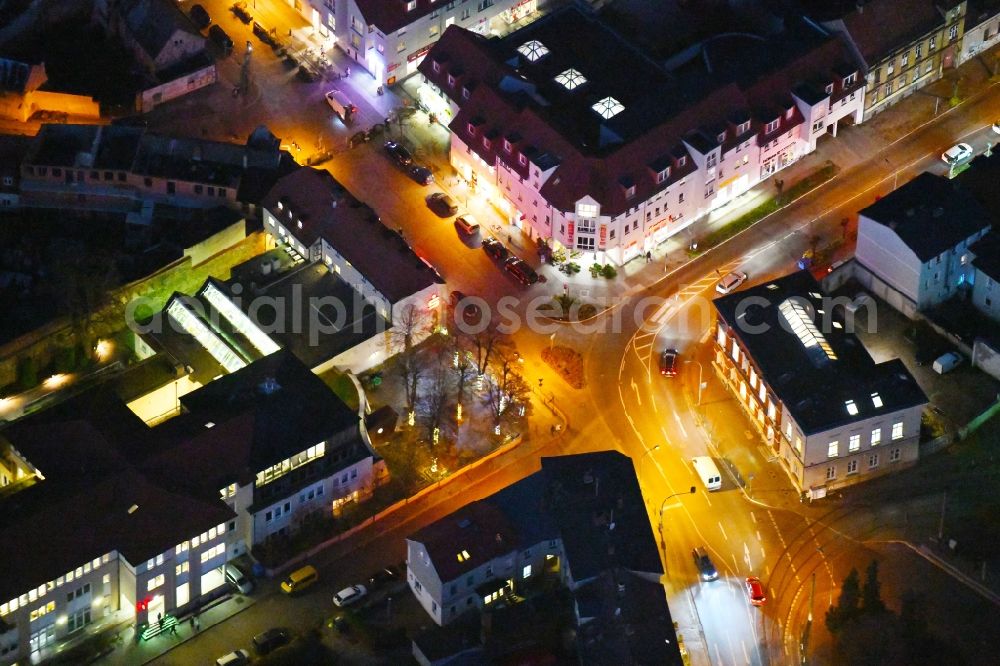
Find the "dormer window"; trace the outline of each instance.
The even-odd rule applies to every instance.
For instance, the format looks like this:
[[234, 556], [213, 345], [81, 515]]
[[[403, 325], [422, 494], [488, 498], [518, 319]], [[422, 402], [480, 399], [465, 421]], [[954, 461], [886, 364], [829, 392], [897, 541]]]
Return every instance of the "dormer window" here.
[[483, 142], [483, 147], [488, 150], [491, 148], [492, 143], [489, 139], [484, 136], [483, 139], [482, 144]]
[[467, 129], [470, 136], [475, 136], [477, 130], [475, 125], [471, 123], [467, 123]]
[[408, 0], [406, 3], [406, 11], [412, 11], [416, 8], [417, 4], [416, 0]]
[[625, 195], [628, 200], [634, 197], [636, 193], [636, 189], [635, 185], [625, 187]]
[[787, 119], [791, 119], [793, 117], [794, 111], [794, 107], [789, 107], [791, 108], [788, 108], [785, 115]]
[[432, 62], [432, 68], [434, 72], [439, 73], [441, 70], [441, 63], [436, 60]]
[[764, 132], [765, 134], [769, 134], [777, 130], [780, 120], [781, 119], [776, 119], [766, 124]]
[[843, 87], [847, 87], [854, 84], [857, 79], [857, 73], [853, 73], [843, 79]]
[[859, 411], [857, 406], [853, 400], [845, 400], [845, 407], [849, 415], [853, 416], [858, 415]]
[[669, 176], [669, 166], [656, 174], [656, 183], [660, 184], [666, 181]]
[[525, 155], [521, 154], [522, 155], [519, 155], [518, 161], [521, 166], [523, 166], [527, 165], [527, 159]]
[[592, 105], [592, 109], [605, 119], [609, 119], [623, 111], [625, 107], [619, 101], [614, 98], [609, 96], [604, 98]]
[[521, 45], [517, 50], [522, 55], [530, 62], [535, 62], [549, 53], [549, 49], [540, 42], [536, 40], [532, 40]]
[[883, 402], [878, 392], [871, 393], [871, 397], [874, 407], [879, 408], [883, 407]]
[[457, 560], [460, 564], [470, 559], [470, 555], [467, 550], [463, 550], [457, 553]]
[[451, 74], [449, 74], [447, 78], [448, 85], [451, 87], [455, 86], [456, 81], [455, 77]]
[[587, 80], [580, 72], [572, 68], [570, 68], [555, 77], [555, 81], [559, 83], [569, 90], [573, 90], [586, 82]]
[[826, 94], [829, 95], [833, 94], [834, 88], [834, 84], [831, 83], [826, 85], [825, 90]]
[[741, 135], [749, 130], [751, 122], [747, 121], [740, 124], [737, 129], [737, 134]]
[[677, 165], [680, 169], [680, 167], [684, 167], [686, 163], [686, 156], [682, 156], [677, 159]]
[[726, 138], [726, 132], [724, 131], [720, 132], [717, 136], [717, 142], [721, 144], [725, 142]]
[[280, 212], [281, 211], [285, 208], [284, 207], [283, 203], [279, 200], [277, 203], [277, 208]]
[[512, 146], [509, 140], [505, 139], [503, 141], [503, 148], [506, 153], [510, 153], [512, 149]]
[[301, 220], [297, 220], [297, 227], [298, 229], [302, 229], [303, 228], [303, 224]]
[[468, 87], [463, 87], [462, 92], [462, 98], [468, 100], [470, 96], [471, 93]]

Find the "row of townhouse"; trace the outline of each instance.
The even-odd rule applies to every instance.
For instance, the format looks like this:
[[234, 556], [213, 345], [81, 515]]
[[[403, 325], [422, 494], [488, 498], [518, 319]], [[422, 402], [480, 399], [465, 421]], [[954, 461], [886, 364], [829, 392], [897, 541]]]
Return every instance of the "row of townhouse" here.
[[0, 531], [8, 547], [0, 555], [4, 573], [0, 588], [0, 663], [40, 661], [77, 636], [125, 621], [134, 621], [139, 637], [150, 637], [225, 590], [224, 563], [277, 534], [288, 534], [312, 516], [338, 511], [344, 504], [366, 500], [384, 473], [384, 464], [369, 448], [360, 418], [290, 353], [282, 349], [182, 397], [183, 412], [157, 426], [148, 427], [105, 387], [94, 389], [16, 423], [0, 432], [4, 486], [0, 497], [4, 518]]
[[33, 139], [19, 167], [20, 206], [115, 212], [133, 212], [155, 203], [183, 207], [208, 208], [223, 205], [255, 213], [260, 197], [279, 175], [295, 166], [290, 156], [280, 149], [280, 142], [264, 127], [256, 128], [244, 145], [155, 134], [143, 128], [111, 125], [75, 125], [45, 124]]
[[[801, 271], [714, 300], [717, 316], [714, 366], [764, 440], [773, 449], [796, 488], [812, 497], [821, 497], [829, 490], [912, 464], [918, 460], [921, 416], [928, 400], [900, 359], [876, 363], [853, 332], [856, 323], [846, 300], [842, 302], [824, 295], [819, 284], [808, 271]], [[866, 308], [867, 315], [873, 320], [876, 314]]]
[[[431, 89], [444, 97], [451, 131], [451, 161], [465, 179], [527, 234], [621, 264], [642, 253], [813, 150], [821, 136], [835, 135], [841, 122], [861, 122], [864, 105], [864, 77], [841, 42], [804, 21], [794, 26], [781, 46], [744, 36], [727, 36], [705, 43], [696, 57], [670, 71], [649, 59], [597, 18], [571, 6], [535, 22], [504, 39], [489, 40], [460, 29], [448, 29], [420, 67]], [[761, 50], [746, 69], [713, 78], [700, 68], [703, 62], [712, 70], [732, 69], [725, 56], [733, 49]], [[784, 65], [777, 69], [766, 64], [765, 54]], [[576, 46], [581, 41], [592, 46], [583, 52]]]

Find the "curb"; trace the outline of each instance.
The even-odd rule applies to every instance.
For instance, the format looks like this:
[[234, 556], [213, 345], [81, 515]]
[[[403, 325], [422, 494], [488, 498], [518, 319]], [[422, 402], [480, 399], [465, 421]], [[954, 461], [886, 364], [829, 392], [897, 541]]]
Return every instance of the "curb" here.
[[204, 628], [198, 630], [189, 637], [179, 642], [172, 645], [166, 650], [141, 662], [143, 664], [148, 664], [160, 658], [198, 636], [199, 636], [213, 627], [227, 621], [254, 606], [258, 602], [250, 597], [246, 597], [250, 602], [244, 604], [235, 612], [220, 619], [212, 624], [204, 626]]

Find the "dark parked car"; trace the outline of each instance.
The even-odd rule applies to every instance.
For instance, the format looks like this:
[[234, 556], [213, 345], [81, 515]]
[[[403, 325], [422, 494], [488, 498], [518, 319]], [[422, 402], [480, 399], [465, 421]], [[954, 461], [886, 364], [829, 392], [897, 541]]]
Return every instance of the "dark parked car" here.
[[196, 26], [200, 29], [205, 29], [213, 22], [207, 11], [199, 3], [191, 6], [189, 14]]
[[[474, 300], [469, 299], [467, 295], [460, 291], [452, 291], [450, 295], [450, 303], [453, 309], [456, 313], [460, 312], [464, 320], [469, 323], [476, 323], [482, 318], [482, 311], [480, 305]], [[382, 571], [386, 572], [395, 568], [398, 572], [403, 567], [390, 567]]]
[[458, 206], [450, 196], [442, 192], [435, 192], [427, 197], [427, 205], [439, 215], [445, 217], [455, 216], [458, 212]]
[[391, 140], [384, 143], [384, 148], [387, 154], [401, 167], [406, 167], [411, 165], [413, 161], [412, 154], [401, 144]]
[[253, 19], [244, 2], [238, 2], [232, 5], [231, 10], [236, 17], [245, 24], [249, 24]]
[[693, 549], [692, 554], [695, 564], [699, 572], [701, 579], [705, 581], [712, 581], [718, 579], [718, 572], [704, 548], [700, 547]]
[[422, 185], [428, 185], [434, 182], [435, 180], [434, 176], [430, 169], [424, 166], [414, 164], [409, 167], [408, 173], [413, 180]]
[[509, 257], [504, 264], [504, 268], [519, 282], [525, 286], [529, 286], [537, 282], [539, 278], [536, 272], [523, 260], [518, 257]]
[[271, 628], [253, 637], [252, 641], [256, 652], [260, 655], [265, 655], [290, 642], [291, 636], [288, 630], [284, 628]]
[[[401, 573], [401, 568], [396, 565], [391, 565], [380, 570], [369, 577], [369, 590], [373, 591], [400, 579]], [[462, 292], [452, 292], [453, 295]]]
[[212, 25], [209, 29], [208, 34], [211, 39], [224, 50], [227, 55], [232, 52], [234, 45], [233, 41], [223, 29], [218, 25]]
[[661, 352], [659, 366], [661, 375], [669, 377], [673, 377], [677, 375], [678, 356], [679, 356], [677, 349], [668, 349]]
[[493, 237], [487, 237], [482, 239], [482, 245], [485, 252], [494, 259], [500, 261], [506, 260], [509, 253], [506, 247], [497, 239]]

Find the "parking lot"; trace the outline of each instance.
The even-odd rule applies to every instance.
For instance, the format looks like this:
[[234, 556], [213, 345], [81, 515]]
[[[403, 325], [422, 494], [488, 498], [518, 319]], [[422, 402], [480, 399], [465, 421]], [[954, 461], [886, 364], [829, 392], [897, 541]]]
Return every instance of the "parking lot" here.
[[856, 332], [868, 351], [877, 363], [900, 357], [930, 400], [931, 407], [955, 427], [961, 427], [983, 411], [997, 399], [1000, 386], [995, 379], [978, 369], [971, 366], [967, 358], [955, 369], [943, 375], [933, 371], [933, 360], [942, 353], [957, 349], [948, 340], [933, 332], [926, 323], [913, 321], [874, 296], [874, 326], [858, 325]]

